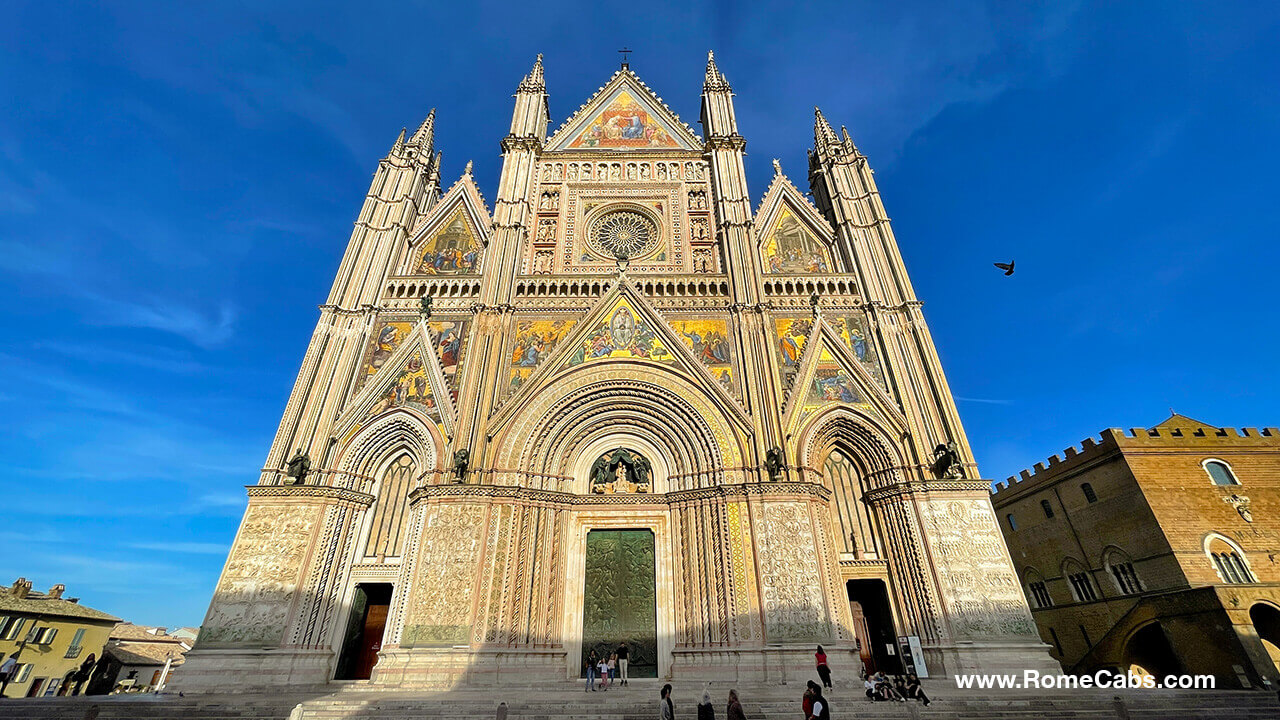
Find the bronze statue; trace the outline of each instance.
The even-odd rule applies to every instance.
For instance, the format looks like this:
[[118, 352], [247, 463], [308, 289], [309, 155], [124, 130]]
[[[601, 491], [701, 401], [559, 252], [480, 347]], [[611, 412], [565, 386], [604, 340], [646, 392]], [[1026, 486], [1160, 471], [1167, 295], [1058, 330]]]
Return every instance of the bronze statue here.
[[454, 452], [454, 465], [453, 469], [455, 477], [455, 482], [460, 483], [464, 482], [469, 466], [469, 461], [470, 455], [469, 450], [464, 448]]
[[652, 470], [649, 461], [643, 456], [636, 453], [633, 456], [634, 462], [632, 468], [634, 475], [634, 482], [638, 485], [646, 485], [651, 483]]
[[767, 451], [765, 464], [771, 481], [778, 481], [781, 477], [784, 467], [783, 453], [780, 447], [774, 446]]
[[311, 469], [311, 462], [308, 455], [299, 448], [294, 457], [287, 462], [287, 477], [295, 478], [292, 484], [305, 484], [305, 480]]
[[937, 445], [933, 453], [934, 457], [931, 470], [938, 479], [959, 479], [964, 477], [961, 457], [959, 451], [958, 446], [954, 441]]

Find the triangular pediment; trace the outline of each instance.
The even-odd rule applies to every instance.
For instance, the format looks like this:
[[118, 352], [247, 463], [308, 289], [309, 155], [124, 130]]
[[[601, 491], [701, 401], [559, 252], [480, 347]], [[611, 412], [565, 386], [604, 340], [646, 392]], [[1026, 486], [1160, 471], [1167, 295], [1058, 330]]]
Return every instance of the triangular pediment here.
[[812, 331], [804, 345], [795, 384], [787, 398], [784, 411], [784, 427], [793, 432], [804, 423], [805, 419], [833, 404], [849, 406], [865, 414], [887, 421], [894, 426], [905, 430], [907, 420], [846, 345], [840, 333], [823, 319], [818, 317], [813, 323]]
[[[403, 407], [416, 411], [436, 424], [444, 438], [452, 435], [456, 414], [455, 406], [439, 360], [433, 348], [433, 341], [427, 325], [418, 321], [390, 355], [367, 381], [340, 415], [335, 426], [335, 437], [348, 437], [371, 418], [395, 408]], [[403, 323], [388, 323], [386, 328]]]
[[[525, 400], [545, 390], [562, 375], [581, 366], [618, 360], [667, 366], [674, 369], [715, 398], [745, 427], [750, 424], [732, 391], [735, 381], [728, 363], [713, 363], [724, 367], [717, 368], [701, 361], [691, 348], [690, 339], [676, 332], [668, 323], [628, 281], [620, 280], [585, 317], [571, 325], [550, 355], [506, 401], [495, 418], [490, 430], [494, 432], [512, 417]], [[727, 348], [716, 347], [703, 349], [727, 354]]]
[[639, 151], [645, 150], [688, 151], [701, 151], [701, 139], [685, 124], [630, 70], [621, 70], [553, 134], [544, 147], [546, 152], [569, 151]]
[[829, 274], [837, 272], [833, 244], [834, 236], [828, 223], [806, 198], [785, 176], [777, 172], [768, 188], [756, 214], [755, 225], [759, 230], [758, 243], [762, 272], [769, 274]]
[[480, 274], [485, 250], [488, 244], [491, 221], [483, 200], [470, 174], [465, 174], [435, 205], [418, 224], [410, 235], [406, 255], [401, 265], [401, 275], [429, 275], [460, 276]]

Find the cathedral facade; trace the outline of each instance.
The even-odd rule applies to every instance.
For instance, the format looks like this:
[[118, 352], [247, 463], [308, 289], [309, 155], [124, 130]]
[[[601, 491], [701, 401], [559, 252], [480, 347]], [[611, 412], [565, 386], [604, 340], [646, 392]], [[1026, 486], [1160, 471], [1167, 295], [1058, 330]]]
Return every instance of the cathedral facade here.
[[411, 137], [403, 133], [378, 167], [269, 453], [181, 681], [187, 689], [320, 684], [356, 678], [384, 688], [443, 687], [515, 677], [540, 682], [579, 678], [586, 654], [629, 643], [631, 676], [779, 681], [811, 670], [816, 643], [852, 674], [856, 662], [893, 671], [906, 663], [935, 676], [979, 669], [1055, 667], [1039, 641], [925, 323], [865, 157], [817, 112], [805, 196], [779, 168], [758, 202], [749, 196], [730, 86], [709, 56], [703, 90], [700, 137], [625, 65], [553, 133], [541, 56], [519, 85], [492, 208], [468, 170], [443, 193], [433, 138], [434, 111]]

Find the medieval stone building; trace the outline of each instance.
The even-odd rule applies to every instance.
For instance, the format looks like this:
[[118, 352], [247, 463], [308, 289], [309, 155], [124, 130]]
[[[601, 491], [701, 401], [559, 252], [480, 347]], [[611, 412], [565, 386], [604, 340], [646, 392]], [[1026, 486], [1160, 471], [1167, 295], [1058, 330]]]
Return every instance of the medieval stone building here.
[[709, 58], [702, 95], [701, 137], [625, 66], [553, 133], [541, 57], [519, 86], [492, 209], [469, 171], [442, 193], [431, 115], [380, 162], [269, 453], [182, 680], [185, 689], [312, 683], [364, 678], [385, 687], [438, 687], [502, 677], [547, 681], [577, 677], [587, 650], [631, 643], [631, 676], [780, 680], [812, 667], [813, 646], [822, 642], [850, 674], [858, 663], [895, 668], [897, 637], [917, 637], [926, 668], [936, 676], [979, 668], [1053, 668], [1033, 625], [916, 298], [865, 157], [818, 112], [808, 177], [813, 203], [776, 167], [759, 201], [749, 195], [730, 85]]

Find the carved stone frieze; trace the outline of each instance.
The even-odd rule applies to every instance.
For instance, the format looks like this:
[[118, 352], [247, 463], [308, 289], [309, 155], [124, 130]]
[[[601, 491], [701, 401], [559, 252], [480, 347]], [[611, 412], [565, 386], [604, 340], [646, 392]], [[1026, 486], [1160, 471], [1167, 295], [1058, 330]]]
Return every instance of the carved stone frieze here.
[[322, 507], [314, 505], [255, 504], [248, 508], [242, 527], [215, 593], [214, 599], [201, 631], [201, 646], [214, 647], [220, 644], [254, 644], [270, 648], [281, 642], [298, 589], [304, 560], [312, 543]]
[[939, 579], [944, 602], [948, 606], [950, 623], [956, 635], [965, 637], [1018, 636], [1034, 632], [1035, 626], [1012, 568], [989, 501], [985, 498], [919, 499], [919, 503], [925, 522], [926, 536], [933, 551], [935, 571]]

